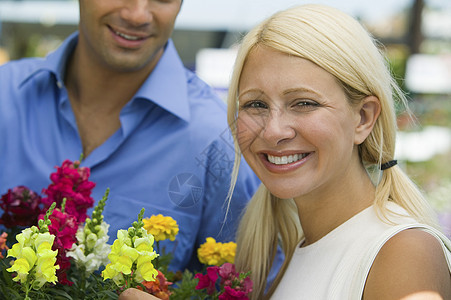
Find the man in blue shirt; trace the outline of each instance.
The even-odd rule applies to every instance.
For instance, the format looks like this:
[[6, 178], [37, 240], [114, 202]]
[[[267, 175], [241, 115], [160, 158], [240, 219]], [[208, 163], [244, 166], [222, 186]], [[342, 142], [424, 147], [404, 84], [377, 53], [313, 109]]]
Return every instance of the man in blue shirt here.
[[30, 58], [8, 63], [0, 67], [0, 195], [17, 185], [24, 185], [38, 193], [50, 183], [49, 175], [66, 159], [75, 160], [84, 155], [81, 165], [91, 168], [90, 180], [97, 183], [92, 195], [96, 201], [100, 200], [106, 189], [110, 187], [110, 194], [104, 212], [105, 221], [110, 224], [110, 242], [116, 238], [116, 230], [129, 228], [141, 209], [145, 208], [145, 217], [160, 213], [174, 218], [179, 225], [180, 231], [175, 241], [162, 245], [175, 254], [170, 269], [198, 268], [196, 248], [209, 236], [221, 241], [232, 241], [240, 213], [259, 183], [243, 160], [238, 181], [225, 222], [225, 206], [234, 158], [233, 144], [227, 129], [225, 105], [204, 82], [184, 67], [170, 38], [182, 0], [149, 1], [109, 0], [79, 0], [80, 10], [79, 32], [73, 34], [55, 51], [44, 58]]

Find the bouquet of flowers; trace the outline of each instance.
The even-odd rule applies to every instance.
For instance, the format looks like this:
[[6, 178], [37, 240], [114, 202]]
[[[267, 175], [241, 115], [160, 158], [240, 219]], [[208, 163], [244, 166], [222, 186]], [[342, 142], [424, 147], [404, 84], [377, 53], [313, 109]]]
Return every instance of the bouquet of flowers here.
[[81, 167], [79, 161], [74, 162], [66, 160], [50, 176], [52, 183], [39, 194], [22, 185], [8, 190], [0, 199], [0, 206], [3, 211], [0, 222], [6, 229], [0, 236], [0, 294], [9, 299], [116, 299], [121, 292], [130, 287], [135, 287], [162, 299], [248, 299], [248, 295], [252, 290], [252, 283], [248, 273], [237, 273], [233, 264], [236, 248], [236, 243], [220, 243], [209, 237], [198, 249], [198, 260], [204, 264], [204, 269], [195, 274], [187, 270], [175, 273], [167, 271], [172, 256], [159, 247], [159, 242], [166, 239], [175, 240], [179, 230], [177, 222], [169, 216], [153, 215], [144, 219], [144, 208], [139, 212], [137, 220], [126, 230], [120, 230], [116, 233], [117, 239], [110, 246], [108, 232], [109, 226], [103, 219], [103, 210], [108, 200], [109, 188], [95, 207], [90, 218], [86, 212], [95, 205], [90, 193], [95, 186], [94, 182], [89, 181], [90, 168]]

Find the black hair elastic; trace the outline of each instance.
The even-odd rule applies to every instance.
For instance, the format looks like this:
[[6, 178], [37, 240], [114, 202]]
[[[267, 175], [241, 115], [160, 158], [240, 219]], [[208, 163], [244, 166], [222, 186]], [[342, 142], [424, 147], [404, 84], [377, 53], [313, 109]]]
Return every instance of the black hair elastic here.
[[380, 168], [381, 170], [385, 170], [394, 166], [397, 165], [397, 160], [393, 160], [389, 161], [385, 163], [381, 164]]

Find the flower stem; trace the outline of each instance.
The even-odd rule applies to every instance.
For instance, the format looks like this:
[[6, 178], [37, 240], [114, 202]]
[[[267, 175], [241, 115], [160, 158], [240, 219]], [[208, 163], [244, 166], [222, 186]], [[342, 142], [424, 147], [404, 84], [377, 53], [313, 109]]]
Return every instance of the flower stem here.
[[[159, 270], [160, 268], [160, 256], [158, 256], [153, 260], [155, 261], [154, 266], [155, 264], [155, 269]], [[160, 254], [160, 245], [159, 241], [155, 241], [156, 248], [156, 252]]]
[[132, 277], [132, 275], [130, 274], [131, 275], [127, 275], [123, 276], [125, 277], [125, 284], [124, 289], [132, 288], [133, 287], [132, 280], [133, 282]]
[[32, 284], [32, 282], [30, 283], [26, 282], [28, 283], [24, 285], [25, 292], [25, 296], [24, 300], [31, 300], [31, 299], [28, 295], [30, 291], [30, 288]]
[[86, 283], [86, 271], [85, 267], [82, 267], [81, 270], [81, 278], [80, 289], [81, 291], [85, 291]]

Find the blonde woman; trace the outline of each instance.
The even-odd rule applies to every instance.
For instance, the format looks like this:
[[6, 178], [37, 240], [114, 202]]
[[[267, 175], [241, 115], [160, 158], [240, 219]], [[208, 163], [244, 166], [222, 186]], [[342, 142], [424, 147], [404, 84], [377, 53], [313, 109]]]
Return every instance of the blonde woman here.
[[[238, 235], [237, 265], [240, 271], [251, 271], [254, 284], [253, 299], [367, 299], [451, 299], [451, 244], [438, 228], [433, 212], [419, 190], [396, 163], [394, 155], [396, 131], [395, 100], [405, 103], [406, 99], [392, 77], [385, 61], [374, 40], [356, 20], [340, 11], [322, 5], [305, 5], [277, 13], [250, 31], [242, 41], [231, 82], [229, 96], [229, 124], [236, 139], [236, 159], [231, 191], [235, 182], [241, 154], [261, 180], [262, 185], [249, 204], [243, 217]], [[278, 245], [282, 247], [286, 258], [277, 278], [269, 288], [265, 285]]]

